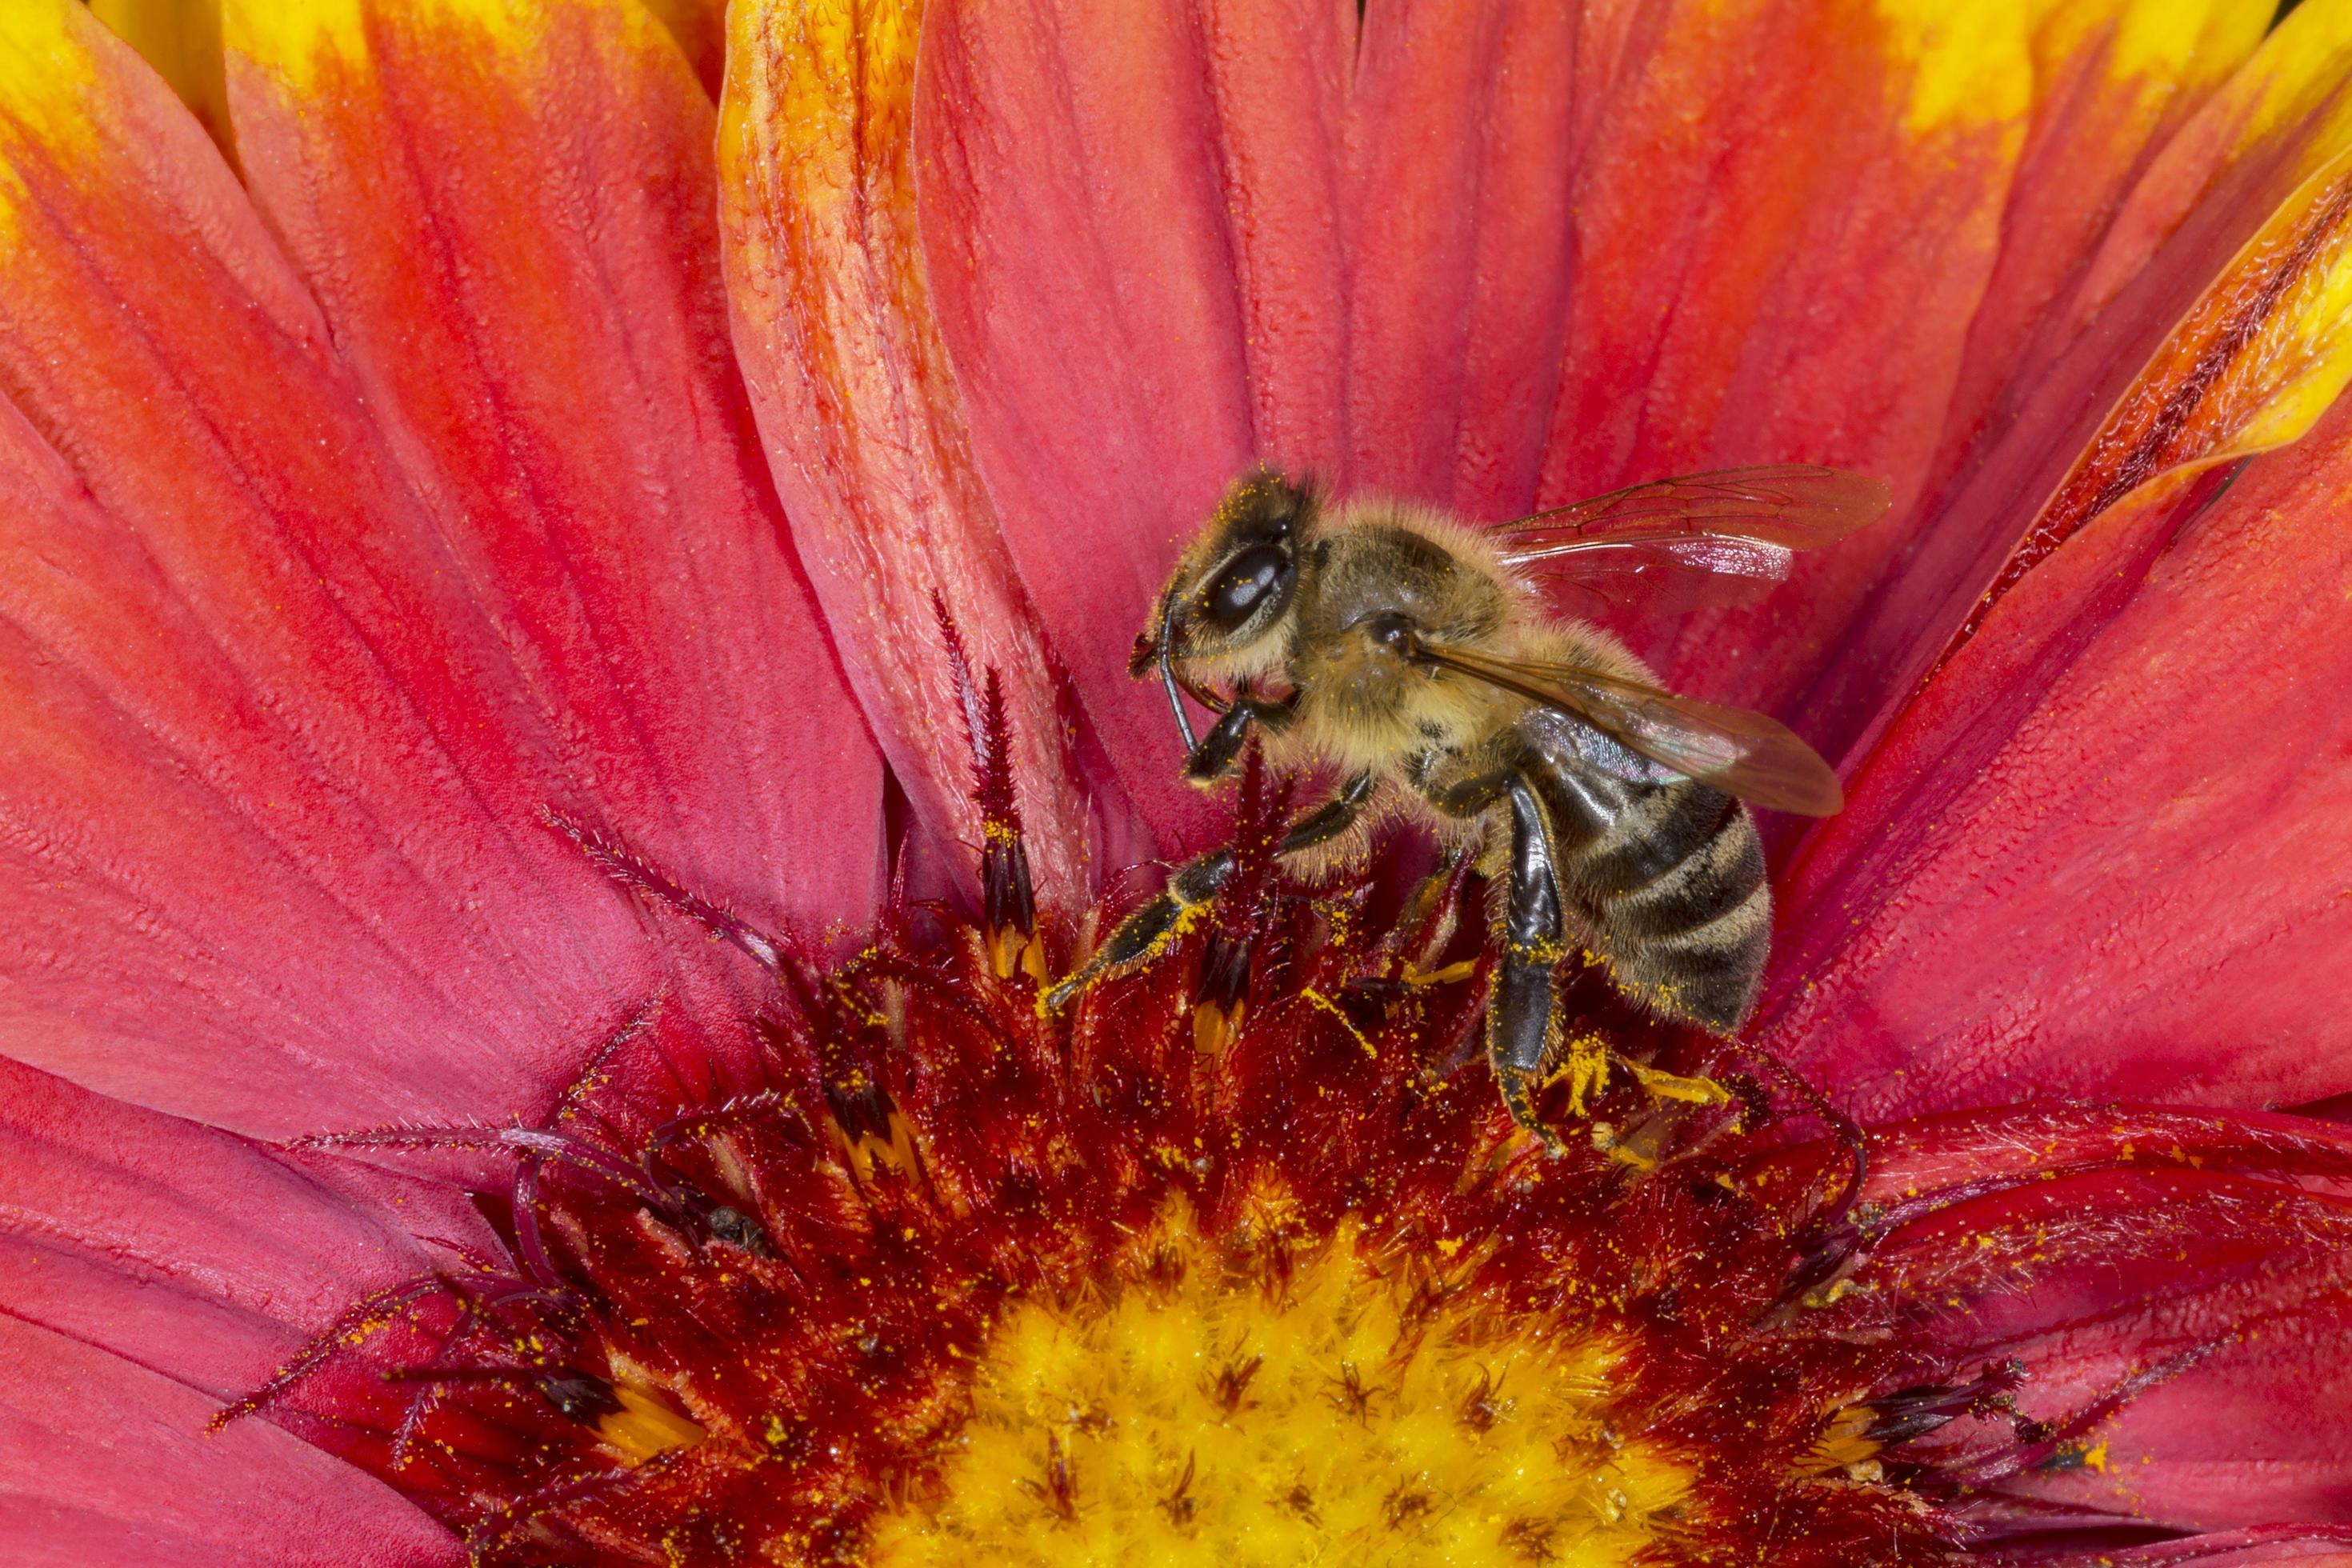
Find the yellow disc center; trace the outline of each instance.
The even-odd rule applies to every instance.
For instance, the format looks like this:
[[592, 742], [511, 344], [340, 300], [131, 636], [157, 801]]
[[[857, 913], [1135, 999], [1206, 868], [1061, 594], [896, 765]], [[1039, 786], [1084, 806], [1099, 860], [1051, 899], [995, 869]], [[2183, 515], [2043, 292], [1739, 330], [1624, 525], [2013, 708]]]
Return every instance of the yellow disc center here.
[[878, 1565], [1153, 1564], [1167, 1568], [1403, 1563], [1602, 1565], [1630, 1563], [1689, 1489], [1687, 1469], [1610, 1426], [1612, 1346], [1571, 1335], [1504, 1332], [1476, 1294], [1451, 1288], [1444, 1275], [1368, 1260], [1347, 1235], [1309, 1252], [1285, 1253], [1282, 1267], [1185, 1260], [1163, 1247], [1155, 1268], [1088, 1310], [1019, 1302], [1002, 1317], [975, 1379], [972, 1412], [927, 1494], [877, 1521], [866, 1561]]

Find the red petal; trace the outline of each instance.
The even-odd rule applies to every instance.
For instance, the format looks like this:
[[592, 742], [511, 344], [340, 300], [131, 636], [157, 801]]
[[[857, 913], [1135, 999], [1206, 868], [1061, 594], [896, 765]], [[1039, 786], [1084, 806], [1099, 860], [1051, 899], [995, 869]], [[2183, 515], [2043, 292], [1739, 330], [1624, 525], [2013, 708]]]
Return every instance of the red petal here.
[[1160, 696], [1127, 680], [1126, 651], [1179, 546], [1234, 477], [1256, 458], [1317, 470], [1345, 487], [1392, 487], [1486, 510], [1524, 501], [1557, 361], [1566, 280], [1558, 207], [1567, 168], [1573, 26], [1553, 7], [1497, 3], [1405, 14], [1376, 9], [1359, 47], [1352, 6], [1304, 0], [1233, 0], [1193, 12], [946, 0], [928, 16], [915, 119], [922, 236], [941, 333], [964, 395], [973, 449], [1040, 616], [1111, 748], [1122, 783], [1164, 845], [1207, 816], [1177, 781], [1179, 752]]
[[9, 1183], [0, 1237], [15, 1261], [0, 1276], [6, 1310], [181, 1377], [229, 1389], [267, 1372], [310, 1331], [341, 1310], [353, 1293], [421, 1272], [426, 1260], [412, 1237], [417, 1228], [470, 1243], [482, 1230], [459, 1200], [403, 1191], [397, 1220], [334, 1193], [241, 1138], [110, 1100], [16, 1063], [0, 1060], [0, 1164]]
[[[1087, 816], [1071, 732], [1078, 724], [973, 466], [955, 386], [939, 342], [914, 237], [914, 176], [908, 137], [917, 20], [889, 6], [867, 8], [852, 26], [795, 5], [743, 1], [733, 13], [734, 50], [719, 144], [724, 249], [736, 330], [773, 468], [859, 696], [920, 816], [952, 841], [979, 845], [983, 836], [951, 663], [930, 601], [942, 600], [980, 669], [998, 671], [1007, 695], [1032, 864], [1048, 894], [1082, 895], [1089, 880]], [[1116, 785], [1097, 764], [1108, 797], [1099, 802], [1117, 857], [1130, 853]]]
[[[1218, 105], [1277, 121], [1261, 141], [1295, 150], [1283, 191], [1312, 183], [1329, 163], [1315, 110], [1332, 93], [1328, 68], [1274, 76], [1281, 51], [1212, 50], [1200, 26], [1169, 9], [940, 0], [925, 17], [914, 128], [921, 235], [938, 320], [964, 400], [973, 451], [1038, 614], [1105, 739], [1121, 784], [1163, 846], [1208, 815], [1178, 783], [1180, 752], [1159, 696], [1127, 680], [1126, 654], [1180, 538], [1257, 452], [1243, 301], [1237, 297], [1234, 191], [1218, 155]], [[1331, 216], [1308, 209], [1299, 268], [1249, 268], [1251, 279], [1273, 275], [1294, 319], [1271, 344], [1278, 359], [1295, 341], [1306, 363], [1332, 364]], [[1277, 372], [1270, 385], [1328, 405], [1333, 393]], [[1294, 462], [1328, 461], [1328, 450], [1268, 453]], [[1268, 213], [1250, 212], [1251, 230], [1267, 237]], [[1328, 415], [1304, 424], [1309, 436], [1330, 429]], [[1212, 62], [1235, 73], [1225, 89]]]
[[712, 212], [714, 115], [663, 31], [625, 7], [573, 1], [520, 20], [496, 5], [357, 7], [351, 33], [277, 5], [232, 5], [226, 19], [233, 109], [249, 184], [325, 310], [331, 330], [533, 682], [532, 696], [577, 732], [570, 760], [602, 787], [622, 831], [688, 879], [770, 918], [785, 907], [862, 913], [877, 826], [879, 780], [789, 552], [730, 356]]
[[[770, 669], [745, 640], [823, 654], [805, 621], [740, 592], [746, 581], [797, 591], [753, 485], [757, 458], [734, 436], [744, 418], [719, 370], [716, 282], [665, 307], [660, 277], [685, 276], [650, 247], [666, 211], [690, 234], [697, 205], [676, 180], [611, 214], [610, 287], [632, 305], [641, 358], [603, 362], [599, 374], [661, 375], [662, 395], [552, 390], [489, 353], [534, 347], [494, 322], [436, 418], [401, 355], [426, 358], [454, 327], [409, 302], [395, 319], [418, 337], [395, 352], [347, 315], [352, 342], [394, 363], [363, 381], [330, 347], [330, 329], [192, 121], [133, 58], [71, 5], [13, 9], [0, 90], [0, 271], [11, 305], [0, 327], [1, 682], [12, 717], [0, 786], [0, 867], [11, 900], [0, 1029], [12, 1054], [131, 1098], [253, 1130], [283, 1131], [530, 1104], [661, 981], [639, 917], [536, 816], [548, 805], [616, 828], [688, 877], [764, 914], [859, 908], [874, 888], [876, 763], [867, 752], [787, 767], [806, 711], [854, 721], [819, 671]], [[503, 296], [480, 274], [473, 301], [542, 321], [583, 258], [540, 235], [530, 241], [548, 298]], [[611, 343], [614, 308], [593, 302], [549, 340]], [[710, 513], [657, 541], [626, 521], [691, 500]], [[676, 578], [667, 603], [647, 603], [628, 549]], [[488, 432], [513, 443], [478, 472], [457, 465]], [[503, 191], [521, 212], [534, 187], [519, 163]], [[381, 434], [363, 399], [397, 416], [398, 435]], [[692, 590], [722, 576], [733, 592], [705, 603]], [[679, 100], [694, 91], [665, 53]]]
[[[1507, 517], [1528, 510], [1538, 477], [1547, 412], [1559, 388], [1573, 268], [1566, 206], [1575, 163], [1578, 66], [1592, 20], [1568, 5], [1528, 3], [1368, 9], [1348, 110], [1353, 229], [1343, 380], [1348, 445], [1342, 477], [1349, 486], [1433, 500], [1475, 517]], [[1291, 237], [1277, 220], [1268, 239], [1287, 253]]]
[[2237, 1106], [2317, 1098], [2352, 1086], [2334, 973], [2352, 928], [2341, 872], [2352, 786], [2336, 761], [2352, 750], [2352, 625], [2341, 613], [2352, 542], [2332, 515], [2352, 458], [2352, 407], [2332, 414], [2305, 446], [2263, 459], [2189, 527], [2153, 500], [2121, 507], [2024, 580], [1888, 739], [1837, 820], [1791, 877], [1785, 948], [1763, 1032], [1872, 1112], [1999, 1101], [2024, 1091], [2181, 1098]]
[[214, 1436], [203, 1429], [215, 1405], [207, 1395], [62, 1334], [0, 1314], [0, 1552], [14, 1563], [136, 1563], [193, 1568], [410, 1568], [465, 1562], [464, 1551], [446, 1531], [383, 1484], [278, 1428], [247, 1421]]
[[1979, 632], [1897, 725], [1790, 879], [1784, 946], [1762, 1023], [1764, 1037], [1828, 1078], [1849, 1104], [1874, 1112], [1997, 1101], [2025, 1092], [2189, 1099], [2233, 1107], [2312, 1100], [2352, 1087], [2351, 1040], [2335, 978], [2352, 930], [2344, 877], [2352, 802], [2352, 625], [2342, 610], [2352, 542], [2335, 514], [2352, 464], [2352, 405], [2329, 415], [2305, 445], [2256, 460], [2219, 502], [2186, 521], [2166, 497], [2144, 493], [2074, 537], [2006, 595]]
[[[1856, 468], [1890, 480], [1900, 512], [1927, 479], [1972, 318], [1988, 285], [2031, 100], [2023, 9], [1828, 2], [1802, 6], [1695, 5], [1673, 8], [1646, 55], [1631, 55], [1592, 135], [1574, 192], [1576, 268], [1565, 374], [1542, 469], [1542, 499], [1559, 502], [1654, 477], [1740, 463], [1804, 460]], [[1902, 536], [1881, 526], [1808, 565], [1796, 583], [1754, 610], [1696, 615], [1656, 653], [1668, 678], [1716, 700], [1769, 706], [1801, 688]]]

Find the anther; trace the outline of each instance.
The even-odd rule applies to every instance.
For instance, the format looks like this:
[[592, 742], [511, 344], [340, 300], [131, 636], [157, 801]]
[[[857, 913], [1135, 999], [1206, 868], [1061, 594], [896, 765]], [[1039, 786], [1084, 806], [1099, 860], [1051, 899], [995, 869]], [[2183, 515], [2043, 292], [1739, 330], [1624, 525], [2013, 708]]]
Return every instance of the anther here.
[[1862, 1402], [1874, 1416], [1864, 1436], [1883, 1448], [1896, 1447], [1934, 1432], [1960, 1416], [2007, 1409], [2025, 1373], [2021, 1363], [2012, 1360], [1989, 1369], [1969, 1383], [1954, 1384], [1922, 1384], [1894, 1391]]

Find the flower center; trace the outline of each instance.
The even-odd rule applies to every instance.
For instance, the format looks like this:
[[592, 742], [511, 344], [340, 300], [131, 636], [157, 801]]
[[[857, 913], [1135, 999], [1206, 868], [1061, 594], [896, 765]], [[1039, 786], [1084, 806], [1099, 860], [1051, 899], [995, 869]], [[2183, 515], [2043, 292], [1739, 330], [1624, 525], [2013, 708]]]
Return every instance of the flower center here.
[[[1040, 1007], [1045, 977], [1013, 832], [992, 836], [981, 919], [898, 904], [866, 949], [838, 965], [791, 952], [610, 846], [579, 836], [614, 878], [725, 936], [776, 983], [740, 1056], [698, 1028], [664, 1036], [659, 995], [609, 1037], [538, 1122], [320, 1133], [306, 1146], [507, 1160], [468, 1177], [495, 1247], [436, 1238], [446, 1261], [356, 1304], [218, 1422], [267, 1413], [434, 1509], [481, 1564], [843, 1563], [891, 1565], [1774, 1563], [1776, 1568], [1948, 1563], [1963, 1526], [1946, 1503], [2022, 1467], [2053, 1464], [2133, 1386], [2053, 1423], [2016, 1413], [2017, 1369], [1907, 1328], [1966, 1297], [1949, 1258], [1897, 1232], [1942, 1206], [1915, 1193], [1894, 1215], [1863, 1200], [1863, 1135], [1775, 1062], [1773, 1082], [1686, 1077], [1579, 1026], [1535, 1110], [1563, 1131], [1547, 1147], [1513, 1127], [1474, 1055], [1483, 1016], [1483, 929], [1458, 870], [1391, 900], [1370, 879], [1300, 898], [1270, 871], [1277, 803], [1245, 787], [1234, 873], [1203, 930], [1096, 976], [1069, 1007]], [[1797, 1137], [1786, 1119], [1809, 1107], [1832, 1136]], [[1951, 1239], [1973, 1270], [1989, 1247]]]
[[1620, 1438], [1610, 1419], [1616, 1347], [1576, 1333], [1537, 1334], [1472, 1291], [1360, 1254], [1352, 1226], [1318, 1247], [1215, 1257], [1181, 1241], [1163, 1246], [1143, 1281], [1077, 1310], [1025, 1300], [1009, 1309], [992, 1333], [972, 1386], [972, 1408], [927, 1492], [915, 1503], [875, 1521], [870, 1559], [877, 1564], [1185, 1563], [1257, 1564], [1401, 1560], [1459, 1564], [1626, 1563], [1654, 1542], [1658, 1520], [1690, 1493], [1691, 1472], [1653, 1446]]

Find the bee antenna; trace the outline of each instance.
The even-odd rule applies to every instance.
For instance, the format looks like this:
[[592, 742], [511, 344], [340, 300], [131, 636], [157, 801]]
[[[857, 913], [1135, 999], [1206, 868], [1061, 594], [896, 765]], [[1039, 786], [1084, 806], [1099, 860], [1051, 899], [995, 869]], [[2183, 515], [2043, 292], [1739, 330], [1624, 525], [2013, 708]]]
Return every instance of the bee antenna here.
[[1183, 704], [1181, 689], [1173, 668], [1172, 649], [1174, 627], [1180, 603], [1180, 596], [1172, 591], [1164, 596], [1158, 643], [1158, 666], [1161, 679], [1188, 754], [1198, 747], [1198, 740]]

